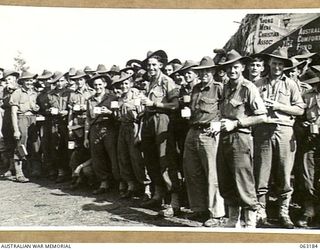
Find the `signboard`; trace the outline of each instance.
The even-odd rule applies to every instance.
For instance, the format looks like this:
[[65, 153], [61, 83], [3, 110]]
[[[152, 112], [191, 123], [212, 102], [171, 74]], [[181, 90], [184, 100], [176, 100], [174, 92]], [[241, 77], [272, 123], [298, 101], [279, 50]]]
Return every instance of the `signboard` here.
[[[320, 16], [320, 14], [316, 13], [297, 13], [293, 14], [286, 14], [266, 15], [262, 15], [258, 18], [257, 22], [257, 26], [253, 45], [254, 49], [253, 49], [255, 53], [261, 52], [263, 51], [298, 29], [316, 18]], [[309, 31], [303, 31], [306, 32], [311, 32]]]
[[320, 52], [320, 17], [315, 18], [315, 19], [301, 27], [297, 29], [293, 32], [279, 41], [271, 45], [271, 46], [264, 50], [264, 52], [269, 53], [279, 47], [284, 47], [288, 48], [289, 57], [296, 55], [298, 50], [302, 47], [306, 47], [310, 52]]

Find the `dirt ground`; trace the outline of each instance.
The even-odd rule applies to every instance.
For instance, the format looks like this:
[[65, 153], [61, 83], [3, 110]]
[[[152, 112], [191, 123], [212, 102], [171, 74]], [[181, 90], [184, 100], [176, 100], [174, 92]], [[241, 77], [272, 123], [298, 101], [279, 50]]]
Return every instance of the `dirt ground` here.
[[[11, 180], [6, 180], [2, 179], [0, 182], [0, 216], [1, 226], [106, 226], [143, 226], [154, 227], [158, 226], [177, 227], [200, 227], [203, 223], [186, 219], [186, 216], [191, 210], [183, 210], [181, 216], [173, 218], [161, 218], [157, 215], [157, 211], [140, 208], [139, 205], [141, 201], [137, 198], [124, 200], [119, 198], [119, 194], [114, 190], [102, 195], [91, 195], [92, 190], [85, 187], [75, 191], [70, 191], [68, 183], [57, 184], [46, 179], [32, 180], [28, 183], [18, 183]], [[298, 212], [297, 208], [291, 207], [292, 215], [293, 219], [297, 218]], [[277, 228], [277, 221], [271, 219], [269, 228]]]

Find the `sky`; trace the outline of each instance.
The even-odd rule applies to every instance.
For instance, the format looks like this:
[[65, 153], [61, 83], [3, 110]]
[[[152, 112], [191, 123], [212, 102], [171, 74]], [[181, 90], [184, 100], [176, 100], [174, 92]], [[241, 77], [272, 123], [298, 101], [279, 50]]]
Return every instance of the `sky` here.
[[133, 58], [143, 60], [146, 56], [147, 52], [162, 49], [166, 51], [169, 59], [178, 58], [183, 61], [188, 59], [200, 61], [203, 56], [214, 56], [213, 49], [222, 47], [237, 30], [242, 19], [249, 12], [245, 10], [166, 10], [144, 9], [107, 9], [85, 8], [22, 7], [8, 6], [0, 6], [1, 38], [0, 43], [0, 67], [9, 69], [13, 69], [14, 59], [19, 50], [33, 73], [41, 73], [43, 69], [66, 71], [71, 67], [82, 69], [87, 65], [94, 69], [102, 62], [108, 69], [114, 64], [124, 68], [126, 61]]

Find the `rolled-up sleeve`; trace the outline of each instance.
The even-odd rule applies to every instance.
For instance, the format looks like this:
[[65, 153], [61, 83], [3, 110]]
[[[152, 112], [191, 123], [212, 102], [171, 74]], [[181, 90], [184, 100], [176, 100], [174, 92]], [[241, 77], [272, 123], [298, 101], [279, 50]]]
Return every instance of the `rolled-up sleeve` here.
[[267, 112], [267, 110], [263, 101], [261, 97], [258, 89], [256, 86], [252, 85], [249, 89], [249, 98], [250, 108], [253, 114], [255, 115], [259, 115], [266, 114]]

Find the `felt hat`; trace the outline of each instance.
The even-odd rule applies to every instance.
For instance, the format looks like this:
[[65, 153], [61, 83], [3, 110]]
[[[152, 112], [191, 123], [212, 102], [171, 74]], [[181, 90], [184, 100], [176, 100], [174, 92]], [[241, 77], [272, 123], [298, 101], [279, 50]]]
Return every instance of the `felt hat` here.
[[88, 74], [96, 72], [88, 66], [85, 66], [85, 67], [83, 71], [87, 74]]
[[298, 60], [293, 57], [291, 58], [290, 59], [292, 63], [292, 65], [293, 66], [284, 68], [284, 71], [288, 71], [293, 69], [296, 68], [304, 67], [306, 65], [307, 61], [305, 60], [299, 62]]
[[52, 72], [45, 69], [42, 73], [42, 74], [37, 77], [38, 80], [46, 80], [50, 79], [53, 75], [53, 74]]
[[20, 85], [23, 81], [31, 79], [36, 79], [38, 75], [36, 74], [34, 74], [28, 71], [23, 71], [21, 74], [19, 79], [18, 82]]
[[82, 78], [86, 78], [87, 79], [89, 77], [85, 72], [81, 70], [77, 70], [75, 74], [76, 75], [74, 75], [71, 77], [69, 77], [73, 80], [74, 80]]
[[193, 68], [193, 69], [198, 70], [213, 68], [216, 68], [217, 66], [214, 62], [212, 58], [208, 56], [206, 56], [202, 58], [199, 65]]
[[225, 57], [225, 61], [223, 62], [219, 62], [219, 65], [224, 67], [228, 65], [238, 61], [242, 61], [242, 62], [246, 63], [252, 59], [249, 57], [240, 55], [240, 53], [233, 49], [232, 50], [227, 52]]
[[9, 76], [12, 75], [18, 78], [19, 78], [20, 75], [19, 72], [18, 72], [14, 70], [4, 70], [3, 75], [3, 79], [4, 79]]
[[270, 59], [270, 58], [274, 58], [283, 60], [284, 64], [285, 67], [287, 68], [292, 66], [292, 62], [288, 57], [288, 52], [287, 48], [283, 47], [278, 47], [278, 48], [274, 50], [274, 51], [270, 53], [272, 54], [264, 53], [257, 54], [255, 55], [259, 55], [263, 58]]
[[108, 71], [104, 64], [99, 64], [97, 67], [96, 72], [99, 74], [107, 73]]
[[180, 71], [189, 70], [187, 69], [192, 69], [197, 66], [199, 65], [199, 63], [192, 60], [186, 60], [182, 66], [180, 70]]
[[294, 56], [294, 58], [299, 60], [300, 59], [307, 59], [311, 57], [312, 57], [318, 53], [311, 53], [306, 47], [302, 47], [298, 50], [297, 55]]
[[122, 73], [119, 75], [114, 75], [116, 76], [112, 77], [112, 81], [111, 85], [113, 85], [117, 83], [120, 83], [130, 78], [131, 77], [133, 76], [124, 72], [120, 72]]
[[64, 73], [60, 72], [61, 71], [58, 71], [54, 72], [54, 73], [51, 80], [48, 81], [48, 83], [55, 83], [60, 79], [68, 74], [68, 72]]

